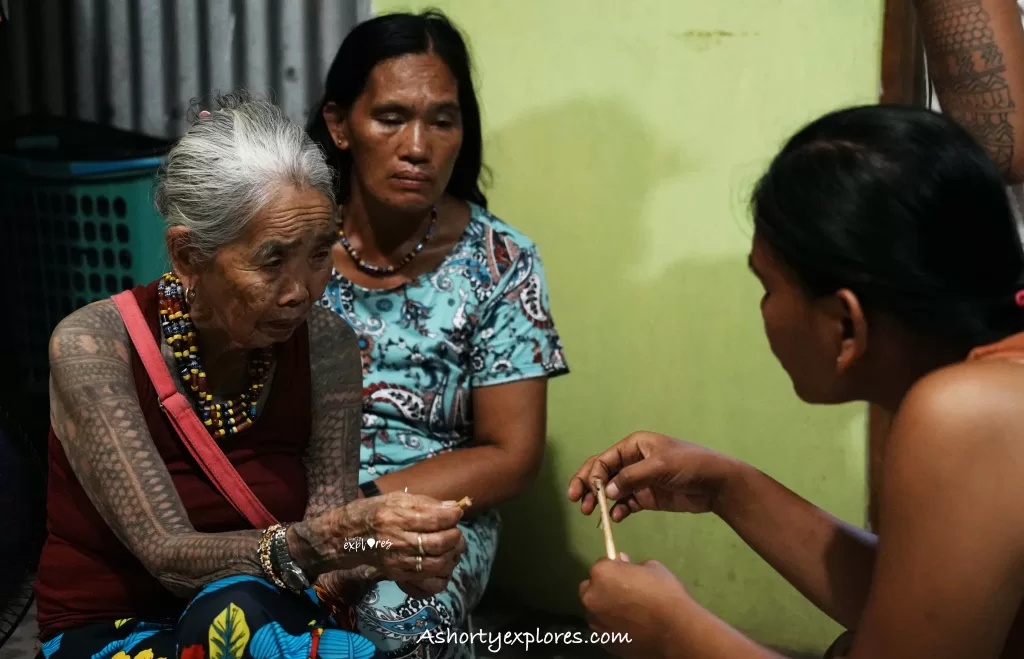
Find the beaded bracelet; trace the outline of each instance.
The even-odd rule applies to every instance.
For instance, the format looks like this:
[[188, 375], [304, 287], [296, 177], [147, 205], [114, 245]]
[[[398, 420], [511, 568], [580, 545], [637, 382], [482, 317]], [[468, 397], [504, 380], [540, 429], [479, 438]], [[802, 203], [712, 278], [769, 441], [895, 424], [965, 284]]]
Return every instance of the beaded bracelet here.
[[287, 589], [286, 585], [279, 577], [274, 569], [270, 554], [270, 544], [276, 532], [283, 528], [281, 524], [276, 524], [263, 531], [258, 550], [258, 557], [265, 574], [272, 583], [279, 588], [283, 589]]

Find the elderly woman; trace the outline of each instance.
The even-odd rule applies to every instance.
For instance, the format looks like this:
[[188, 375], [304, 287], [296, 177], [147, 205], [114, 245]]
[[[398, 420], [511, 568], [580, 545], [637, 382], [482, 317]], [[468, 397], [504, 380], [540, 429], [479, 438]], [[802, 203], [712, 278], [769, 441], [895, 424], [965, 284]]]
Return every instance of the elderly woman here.
[[316, 306], [331, 272], [331, 249], [337, 231], [332, 174], [319, 148], [272, 105], [239, 95], [222, 97], [211, 111], [204, 111], [170, 152], [159, 178], [157, 206], [167, 223], [166, 242], [174, 272], [119, 297], [82, 308], [63, 320], [51, 337], [51, 418], [47, 540], [40, 562], [37, 592], [43, 656], [47, 659], [124, 659], [128, 657], [336, 658], [372, 656], [372, 643], [347, 631], [343, 599], [351, 589], [355, 597], [376, 579], [394, 580], [415, 593], [442, 590], [464, 549], [460, 506], [419, 493], [362, 498], [356, 486], [361, 382], [357, 339], [344, 321]]
[[390, 14], [360, 24], [346, 37], [327, 76], [324, 99], [309, 127], [336, 169], [341, 217], [331, 276], [322, 302], [356, 328], [362, 352], [364, 385], [360, 482], [367, 494], [408, 491], [448, 500], [469, 494], [482, 514], [461, 524], [468, 549], [447, 590], [430, 599], [410, 599], [392, 582], [379, 583], [359, 612], [360, 630], [394, 657], [462, 657], [469, 650], [443, 642], [416, 645], [423, 629], [436, 630], [433, 641], [449, 640], [448, 630], [461, 628], [486, 587], [497, 546], [499, 518], [493, 507], [530, 486], [545, 450], [547, 379], [568, 372], [561, 344], [549, 310], [547, 287], [538, 249], [530, 239], [489, 212], [478, 182], [482, 165], [481, 122], [466, 45], [456, 29], [441, 14]]

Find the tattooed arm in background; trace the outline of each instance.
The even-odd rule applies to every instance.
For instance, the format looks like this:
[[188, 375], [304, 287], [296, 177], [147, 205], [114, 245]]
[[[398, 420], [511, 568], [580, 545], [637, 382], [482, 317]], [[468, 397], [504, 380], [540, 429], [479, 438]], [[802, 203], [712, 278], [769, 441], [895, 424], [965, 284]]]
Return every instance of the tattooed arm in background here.
[[991, 155], [1000, 168], [1007, 182], [1013, 184], [1024, 182], [1024, 30], [1015, 0], [914, 0], [928, 57], [929, 69], [943, 112], [969, 130]]
[[[118, 538], [169, 591], [187, 598], [207, 583], [236, 574], [264, 575], [256, 555], [260, 530], [210, 534], [197, 532], [190, 523], [170, 475], [151, 438], [137, 396], [131, 365], [130, 341], [118, 311], [111, 301], [99, 301], [70, 314], [55, 330], [50, 343], [51, 424], [86, 495]], [[397, 493], [333, 507], [321, 506], [322, 512], [290, 527], [288, 538], [297, 562], [313, 578], [331, 571], [352, 569], [365, 563], [376, 566], [391, 577], [423, 577], [450, 574], [465, 544], [456, 526], [462, 510], [444, 507], [425, 497]], [[389, 552], [344, 553], [344, 538], [372, 533], [389, 538], [393, 544]], [[421, 532], [431, 554], [422, 561], [423, 573], [415, 573], [416, 533]], [[326, 481], [327, 468], [314, 465], [312, 481]], [[355, 484], [334, 483], [344, 496]]]

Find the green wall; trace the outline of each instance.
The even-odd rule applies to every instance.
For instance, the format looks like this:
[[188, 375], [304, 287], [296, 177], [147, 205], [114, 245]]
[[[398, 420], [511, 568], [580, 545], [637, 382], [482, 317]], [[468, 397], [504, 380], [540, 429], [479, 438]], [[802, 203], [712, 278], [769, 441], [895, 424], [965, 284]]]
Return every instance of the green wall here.
[[[879, 86], [882, 0], [437, 0], [431, 3], [376, 0], [378, 13], [436, 5], [465, 30], [474, 56], [484, 114], [485, 160], [493, 171], [492, 210], [537, 240], [548, 272], [555, 320], [562, 332], [572, 373], [551, 384], [548, 458], [536, 488], [505, 510], [506, 527], [493, 584], [557, 612], [578, 612], [577, 587], [590, 564], [604, 553], [600, 531], [564, 498], [568, 479], [585, 458], [640, 428], [675, 435], [744, 458], [840, 517], [861, 525], [865, 515], [865, 408], [812, 408], [799, 401], [764, 339], [758, 307], [761, 290], [745, 266], [751, 231], [745, 202], [753, 183], [780, 142], [804, 122], [842, 105], [876, 102]], [[616, 527], [617, 543], [635, 559], [655, 558], [667, 564], [706, 606], [762, 641], [797, 649], [823, 650], [840, 630], [805, 602], [716, 518], [645, 513]]]

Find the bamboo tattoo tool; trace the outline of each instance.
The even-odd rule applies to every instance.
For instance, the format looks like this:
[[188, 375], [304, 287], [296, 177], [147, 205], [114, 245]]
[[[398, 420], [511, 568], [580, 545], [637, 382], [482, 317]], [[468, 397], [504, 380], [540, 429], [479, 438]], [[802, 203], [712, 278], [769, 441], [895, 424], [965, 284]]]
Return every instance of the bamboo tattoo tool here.
[[612, 560], [616, 560], [618, 557], [612, 533], [608, 502], [606, 496], [604, 489], [604, 483], [599, 479], [595, 479], [593, 484], [596, 491], [601, 515], [601, 525], [604, 538], [607, 557]]
[[460, 508], [464, 510], [472, 505], [472, 499], [468, 496], [464, 497], [456, 503]]

